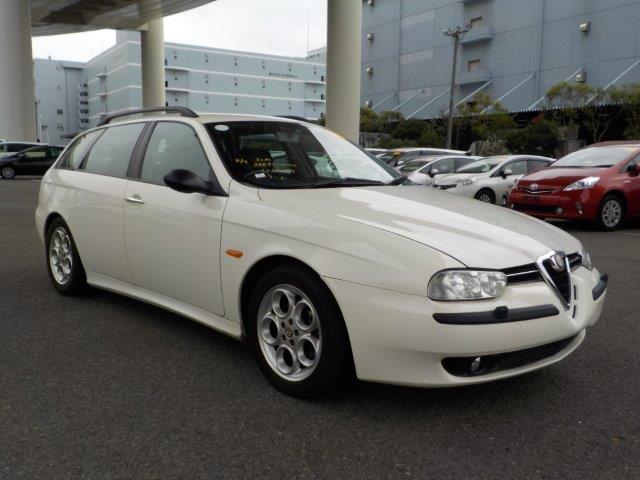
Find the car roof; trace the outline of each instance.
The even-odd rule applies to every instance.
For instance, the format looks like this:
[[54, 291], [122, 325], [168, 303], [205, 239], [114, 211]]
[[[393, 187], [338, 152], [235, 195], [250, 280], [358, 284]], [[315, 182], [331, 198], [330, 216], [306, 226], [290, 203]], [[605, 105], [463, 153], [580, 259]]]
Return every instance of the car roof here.
[[595, 143], [587, 146], [585, 148], [603, 147], [610, 146], [632, 146], [640, 148], [640, 140], [620, 140], [618, 141], [608, 141]]

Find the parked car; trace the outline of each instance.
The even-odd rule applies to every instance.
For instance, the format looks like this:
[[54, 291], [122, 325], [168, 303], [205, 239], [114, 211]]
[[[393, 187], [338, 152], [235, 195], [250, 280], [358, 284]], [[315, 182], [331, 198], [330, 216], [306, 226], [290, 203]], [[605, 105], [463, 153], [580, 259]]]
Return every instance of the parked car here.
[[424, 157], [408, 161], [401, 165], [398, 169], [401, 173], [407, 175], [410, 180], [415, 183], [428, 186], [432, 186], [436, 177], [457, 172], [462, 167], [481, 158], [472, 156], [454, 156], [447, 155], [443, 156], [436, 156]]
[[460, 155], [462, 156], [466, 155], [464, 151], [433, 148], [404, 148], [400, 149], [392, 149], [383, 154], [379, 155], [379, 158], [385, 161], [389, 165], [396, 168], [400, 166], [407, 161], [421, 157], [429, 156], [448, 155]]
[[387, 149], [375, 148], [366, 148], [365, 150], [372, 154], [372, 155], [379, 156], [387, 152]]
[[20, 142], [4, 141], [0, 143], [0, 158], [13, 153], [17, 153], [34, 146], [42, 145], [42, 144], [31, 142]]
[[59, 146], [38, 145], [16, 153], [10, 153], [0, 158], [0, 174], [5, 179], [12, 179], [17, 175], [43, 175], [52, 165], [65, 147]]
[[553, 163], [549, 168], [520, 179], [508, 198], [508, 202], [514, 209], [541, 218], [581, 219], [595, 221], [603, 230], [613, 230], [619, 227], [625, 219], [640, 215], [640, 141], [634, 142], [608, 142], [596, 144], [568, 155]]
[[[354, 371], [360, 379], [424, 387], [465, 385], [515, 376], [553, 364], [576, 350], [601, 313], [607, 284], [578, 240], [554, 226], [520, 214], [421, 187], [405, 185], [403, 176], [333, 132], [309, 123], [273, 117], [221, 114], [200, 116], [185, 108], [167, 107], [162, 114], [128, 118], [139, 111], [114, 113], [77, 137], [42, 179], [36, 213], [36, 227], [45, 247], [47, 268], [54, 287], [65, 296], [78, 293], [86, 284], [127, 295], [170, 310], [248, 342], [264, 375], [279, 389], [294, 396], [313, 396], [336, 386]], [[329, 176], [317, 174], [312, 157], [326, 157], [333, 167]]]
[[433, 186], [439, 189], [485, 202], [495, 204], [496, 200], [501, 201], [507, 189], [515, 180], [528, 173], [536, 172], [552, 163], [554, 159], [545, 157], [522, 155], [503, 155], [485, 158], [469, 164], [459, 169], [457, 173], [442, 176], [436, 180]]

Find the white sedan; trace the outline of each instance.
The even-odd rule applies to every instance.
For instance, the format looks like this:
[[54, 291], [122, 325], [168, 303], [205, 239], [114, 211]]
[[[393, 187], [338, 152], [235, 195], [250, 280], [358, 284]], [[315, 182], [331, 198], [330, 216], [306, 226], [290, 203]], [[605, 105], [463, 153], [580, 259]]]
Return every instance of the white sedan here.
[[547, 157], [524, 155], [503, 155], [484, 158], [459, 169], [457, 173], [449, 175], [443, 175], [434, 182], [433, 187], [455, 194], [479, 200], [486, 203], [500, 204], [508, 189], [518, 179], [525, 175], [536, 172], [546, 167], [556, 160]]
[[585, 338], [586, 330], [598, 320], [604, 303], [607, 277], [599, 274], [579, 241], [553, 226], [518, 213], [417, 186], [403, 185], [404, 178], [385, 164], [327, 129], [295, 120], [241, 115], [198, 115], [188, 109], [171, 107], [154, 116], [131, 116], [135, 111], [110, 115], [98, 127], [79, 134], [42, 180], [36, 214], [37, 230], [45, 246], [47, 269], [53, 285], [62, 295], [80, 294], [87, 285], [120, 293], [172, 311], [249, 343], [266, 378], [282, 391], [300, 397], [322, 394], [353, 374], [364, 380], [425, 387], [464, 385], [510, 377], [553, 364], [573, 352]]
[[464, 166], [481, 158], [474, 156], [454, 156], [447, 155], [443, 156], [432, 156], [424, 157], [408, 161], [397, 168], [400, 173], [406, 175], [414, 183], [427, 186], [432, 186], [436, 178], [442, 175], [446, 175], [457, 172]]

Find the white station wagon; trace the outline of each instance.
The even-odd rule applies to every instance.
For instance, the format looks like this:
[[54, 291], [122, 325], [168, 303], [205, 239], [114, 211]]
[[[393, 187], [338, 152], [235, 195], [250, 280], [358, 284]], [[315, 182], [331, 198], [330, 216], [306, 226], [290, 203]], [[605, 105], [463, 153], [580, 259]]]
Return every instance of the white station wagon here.
[[608, 277], [599, 275], [579, 241], [559, 229], [516, 212], [407, 183], [395, 170], [327, 129], [292, 119], [227, 114], [199, 116], [186, 108], [168, 108], [113, 114], [74, 140], [42, 180], [36, 216], [37, 228], [45, 246], [47, 265], [53, 285], [61, 294], [77, 294], [88, 284], [158, 305], [249, 343], [265, 376], [281, 391], [301, 397], [321, 394], [355, 373], [359, 379], [423, 387], [464, 385], [514, 376], [552, 364], [574, 351], [601, 314]]

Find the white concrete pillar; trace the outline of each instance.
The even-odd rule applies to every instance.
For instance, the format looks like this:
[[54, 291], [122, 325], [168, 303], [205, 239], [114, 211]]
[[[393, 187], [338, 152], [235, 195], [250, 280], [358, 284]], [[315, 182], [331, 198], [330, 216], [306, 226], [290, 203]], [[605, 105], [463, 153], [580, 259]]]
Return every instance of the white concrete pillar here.
[[331, 129], [357, 143], [359, 139], [359, 128], [361, 77], [362, 0], [328, 0], [327, 62], [327, 81], [326, 126]]
[[165, 57], [164, 44], [164, 37], [163, 18], [148, 21], [146, 28], [141, 30], [141, 62], [143, 107], [154, 107], [165, 106], [165, 70], [164, 61]]
[[30, 2], [23, 0], [0, 0], [0, 139], [4, 139], [24, 141], [36, 141], [36, 123], [34, 81], [31, 36]]

